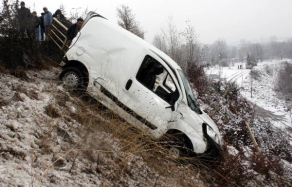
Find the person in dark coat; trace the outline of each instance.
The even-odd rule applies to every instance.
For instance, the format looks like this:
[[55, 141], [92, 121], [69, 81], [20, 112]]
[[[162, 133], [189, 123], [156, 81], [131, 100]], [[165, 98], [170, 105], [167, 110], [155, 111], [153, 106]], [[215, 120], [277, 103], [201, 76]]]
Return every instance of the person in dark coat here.
[[32, 25], [31, 20], [32, 16], [30, 11], [29, 9], [25, 7], [25, 2], [21, 2], [21, 7], [22, 8], [18, 9], [18, 16], [19, 28], [21, 32], [21, 33], [24, 37], [25, 32], [28, 35], [26, 36], [30, 36], [30, 33]]
[[41, 13], [41, 16], [39, 17], [40, 19], [40, 29], [41, 33], [40, 31], [41, 35], [41, 41], [44, 41], [45, 28], [44, 23], [44, 14], [46, 13]]
[[58, 19], [58, 20], [62, 22], [66, 20], [65, 17], [62, 13], [60, 9], [57, 9], [55, 13], [54, 12], [53, 17]]
[[37, 12], [35, 11], [33, 11], [33, 18], [32, 16], [33, 27], [35, 30], [35, 40], [38, 41], [40, 40], [39, 34], [40, 32], [40, 27], [41, 21], [39, 17], [37, 16]]
[[68, 29], [66, 33], [67, 39], [69, 40], [73, 40], [73, 39], [77, 34], [80, 30], [84, 22], [84, 20], [82, 18], [78, 18], [77, 21], [77, 23], [71, 25]]

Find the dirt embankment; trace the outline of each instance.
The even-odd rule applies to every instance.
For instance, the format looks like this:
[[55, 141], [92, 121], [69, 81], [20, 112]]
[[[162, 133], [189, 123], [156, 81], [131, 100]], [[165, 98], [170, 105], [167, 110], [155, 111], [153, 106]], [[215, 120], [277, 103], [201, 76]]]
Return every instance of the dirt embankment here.
[[26, 71], [27, 77], [25, 81], [8, 74], [0, 74], [0, 124], [0, 184], [15, 186], [19, 185], [32, 186], [136, 186], [208, 186], [202, 181], [202, 175], [198, 174], [194, 168], [187, 165], [180, 166], [167, 159], [163, 158], [163, 153], [156, 149], [153, 142], [147, 145], [144, 141], [150, 141], [147, 137], [142, 141], [143, 135], [138, 132], [105, 108], [89, 98], [67, 92], [58, 82], [59, 69], [55, 68], [51, 70], [35, 71]]

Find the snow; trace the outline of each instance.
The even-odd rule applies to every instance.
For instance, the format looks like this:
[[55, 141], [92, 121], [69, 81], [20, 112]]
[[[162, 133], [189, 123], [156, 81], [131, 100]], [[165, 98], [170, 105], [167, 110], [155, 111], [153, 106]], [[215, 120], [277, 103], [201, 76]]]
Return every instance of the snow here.
[[[284, 176], [290, 179], [292, 169], [291, 165], [292, 145], [291, 129], [292, 124], [290, 111], [287, 111], [287, 106], [288, 104], [283, 95], [277, 91], [277, 81], [278, 75], [286, 62], [292, 63], [291, 60], [276, 60], [272, 61], [259, 62], [253, 69], [259, 76], [259, 78], [251, 80], [251, 69], [245, 69], [244, 65], [242, 70], [237, 67], [243, 63], [237, 63], [230, 67], [212, 67], [205, 70], [211, 80], [218, 81], [221, 76], [221, 82], [235, 82], [240, 89], [241, 96], [248, 100], [254, 107], [255, 117], [253, 123], [252, 130], [255, 135], [261, 150], [266, 156], [270, 156], [278, 158], [281, 158], [282, 167], [284, 168]], [[228, 146], [228, 153], [232, 155], [237, 155], [237, 150], [231, 145]], [[247, 158], [252, 152], [249, 147], [244, 147], [244, 153]], [[253, 91], [251, 96], [251, 84], [252, 82]], [[290, 159], [290, 162], [286, 161]], [[226, 124], [224, 127], [227, 128]]]
[[[220, 79], [228, 82], [238, 82], [243, 79], [245, 79], [248, 75], [250, 71], [249, 69], [245, 69], [245, 64], [241, 63], [235, 63], [233, 66], [229, 67], [222, 67], [216, 66], [208, 68], [206, 71], [210, 78], [214, 78], [218, 81], [220, 76]], [[240, 64], [242, 67], [242, 69], [239, 69]]]
[[[252, 83], [253, 91], [251, 97], [251, 82], [250, 69], [245, 69], [244, 63], [235, 63], [234, 66], [228, 67], [220, 67], [216, 66], [208, 69], [206, 71], [210, 78], [215, 78], [215, 80], [219, 80], [219, 74], [223, 80], [227, 82], [235, 82], [241, 89], [241, 95], [254, 104], [258, 106], [263, 109], [271, 112], [272, 116], [264, 116], [270, 119], [274, 126], [281, 128], [292, 127], [290, 113], [286, 111], [287, 107], [284, 99], [278, 97], [279, 93], [275, 91], [276, 86], [277, 82], [277, 75], [283, 66], [284, 62], [285, 61], [276, 60], [270, 61], [259, 62], [257, 66], [254, 67], [254, 70], [259, 72], [260, 76], [259, 80], [253, 80]], [[238, 69], [239, 64], [243, 66], [243, 69]], [[272, 73], [268, 74], [267, 69], [271, 70]]]
[[[102, 131], [89, 129], [88, 125], [82, 124], [72, 118], [72, 115], [78, 114], [81, 110], [76, 102], [83, 103], [79, 98], [66, 91], [57, 81], [60, 71], [57, 67], [51, 70], [33, 71], [27, 71], [30, 78], [29, 81], [23, 81], [11, 75], [5, 74], [0, 74], [0, 184], [7, 186], [134, 186], [171, 186], [175, 183], [176, 186], [182, 186], [179, 182], [172, 179], [172, 175], [183, 176], [192, 174], [197, 175], [193, 171], [180, 167], [170, 168], [176, 164], [171, 164], [164, 170], [170, 174], [166, 176], [156, 169], [148, 165], [141, 155], [140, 156], [130, 152], [123, 152], [120, 140], [109, 133]], [[96, 117], [103, 123], [109, 123], [109, 120], [92, 109], [88, 108], [88, 114]], [[49, 105], [56, 107], [55, 110], [62, 115], [55, 117], [49, 115], [46, 111]], [[201, 186], [207, 186], [197, 178], [190, 178], [188, 182], [197, 184]], [[62, 102], [58, 104], [58, 97], [62, 98]]]
[[[188, 170], [186, 166], [178, 166], [173, 163], [157, 160], [159, 166], [153, 167], [153, 162], [148, 162], [142, 156], [129, 152], [124, 152], [122, 142], [112, 134], [104, 131], [88, 129], [87, 125], [80, 123], [71, 117], [83, 110], [76, 102], [84, 104], [78, 97], [68, 92], [57, 82], [60, 71], [57, 67], [51, 70], [33, 71], [26, 72], [30, 78], [27, 82], [10, 75], [0, 73], [0, 183], [9, 186], [101, 186], [158, 186], [184, 186], [178, 182], [182, 179], [199, 186], [209, 186], [200, 180], [200, 174], [192, 170]], [[238, 69], [238, 63], [231, 67], [213, 67], [206, 70], [210, 78], [218, 78], [219, 71], [224, 82], [236, 82], [241, 89], [241, 95], [256, 105], [257, 119], [267, 123], [267, 129], [277, 132], [272, 138], [262, 132], [260, 127], [252, 129], [263, 138], [268, 138], [269, 146], [284, 146], [277, 136], [291, 140], [291, 136], [275, 129], [284, 130], [291, 125], [289, 115], [286, 111], [285, 102], [275, 89], [276, 77], [283, 64], [279, 61], [259, 63], [255, 70], [259, 71], [261, 78], [253, 81], [254, 90], [252, 99], [250, 95], [250, 69]], [[87, 114], [94, 116], [99, 119], [100, 123], [110, 123], [110, 119], [90, 108], [86, 108]], [[220, 112], [231, 116], [234, 123], [238, 124], [241, 119], [237, 116], [231, 115], [221, 99], [223, 107]], [[53, 117], [47, 114], [46, 110], [49, 105], [56, 106], [55, 110], [62, 116]], [[292, 171], [291, 163], [283, 159], [281, 161], [288, 177]], [[235, 156], [240, 152], [233, 146], [228, 144], [227, 149], [229, 154]], [[243, 148], [245, 157], [250, 156], [252, 152], [249, 146]], [[224, 128], [238, 128], [234, 125], [225, 125]], [[220, 115], [217, 123], [224, 124]], [[208, 109], [209, 105], [203, 103], [202, 107]], [[271, 69], [273, 73], [267, 73], [267, 67]], [[92, 150], [88, 155], [83, 150]], [[183, 175], [177, 182], [174, 178], [178, 178]], [[153, 155], [149, 152], [148, 158]], [[255, 123], [261, 124], [257, 120]]]

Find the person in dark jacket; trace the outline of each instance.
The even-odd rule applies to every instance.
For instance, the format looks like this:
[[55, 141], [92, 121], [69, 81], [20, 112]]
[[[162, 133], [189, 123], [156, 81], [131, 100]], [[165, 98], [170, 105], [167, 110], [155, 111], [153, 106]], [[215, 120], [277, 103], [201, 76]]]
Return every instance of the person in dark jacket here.
[[64, 15], [62, 13], [60, 9], [57, 9], [55, 13], [54, 12], [53, 17], [57, 18], [58, 20], [62, 22], [62, 21], [66, 20]]
[[31, 13], [29, 9], [25, 7], [25, 2], [21, 2], [21, 7], [22, 8], [18, 9], [18, 14], [19, 28], [23, 36], [26, 32], [27, 36], [30, 36], [30, 32], [29, 32], [31, 29], [32, 24], [31, 23]]
[[84, 22], [84, 20], [82, 18], [78, 18], [77, 21], [77, 23], [71, 25], [68, 29], [66, 33], [67, 39], [69, 40], [73, 40], [73, 39], [77, 34], [80, 30]]
[[33, 18], [32, 16], [33, 27], [35, 30], [35, 40], [38, 41], [40, 40], [40, 34], [39, 36], [40, 31], [40, 27], [41, 21], [39, 17], [37, 16], [37, 12], [35, 11], [33, 11]]
[[41, 35], [41, 41], [44, 41], [45, 28], [44, 23], [44, 14], [46, 13], [41, 13], [41, 16], [39, 17], [40, 19], [40, 29], [41, 33], [40, 31]]

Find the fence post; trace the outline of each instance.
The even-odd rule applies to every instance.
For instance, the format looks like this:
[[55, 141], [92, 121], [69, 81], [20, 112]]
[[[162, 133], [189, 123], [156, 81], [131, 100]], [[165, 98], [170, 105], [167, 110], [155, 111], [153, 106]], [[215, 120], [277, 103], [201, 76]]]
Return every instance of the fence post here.
[[260, 153], [261, 153], [260, 149], [255, 139], [254, 135], [251, 130], [250, 126], [248, 122], [246, 122], [246, 125], [250, 135], [253, 143], [257, 152]]

